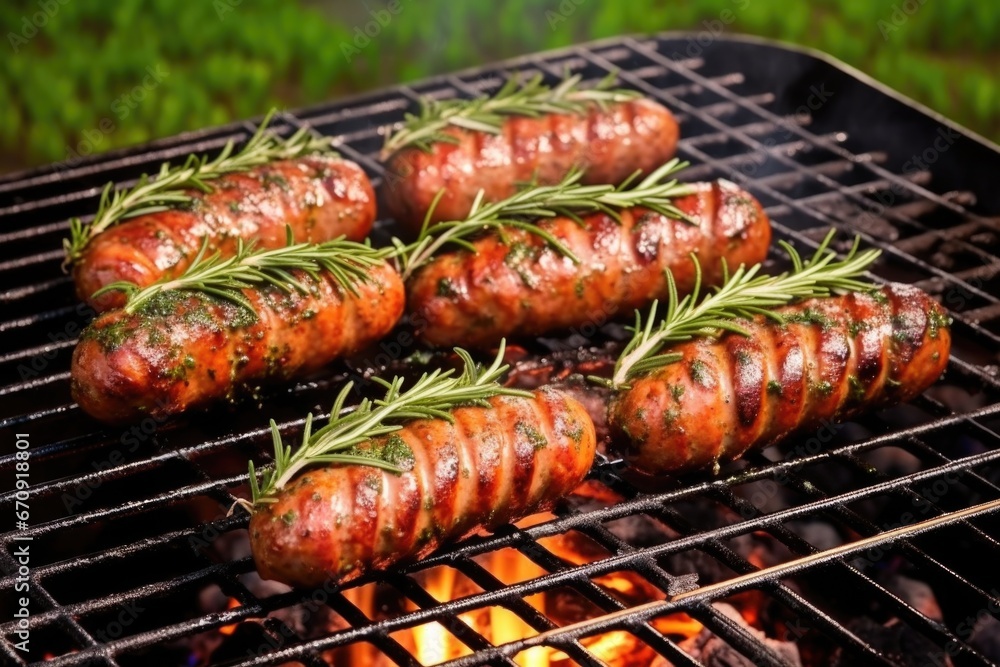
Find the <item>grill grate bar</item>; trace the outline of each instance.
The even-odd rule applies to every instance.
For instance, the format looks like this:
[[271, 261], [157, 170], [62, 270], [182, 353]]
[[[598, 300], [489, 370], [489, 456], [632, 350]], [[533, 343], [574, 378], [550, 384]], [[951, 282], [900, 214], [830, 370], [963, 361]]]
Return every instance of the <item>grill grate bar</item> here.
[[[0, 209], [0, 218], [16, 214], [30, 213], [56, 205], [62, 205], [91, 200], [96, 204], [89, 210], [96, 210], [96, 205], [106, 184], [69, 192], [64, 192], [51, 197], [42, 198]], [[160, 162], [167, 161], [174, 163], [181, 162], [190, 154], [214, 154], [220, 152], [230, 139], [240, 144], [249, 138], [251, 133], [236, 133], [206, 142], [199, 142], [184, 144], [177, 149], [163, 155], [151, 171], [158, 171]], [[119, 179], [115, 180], [117, 188], [130, 188], [139, 182], [139, 177], [127, 179]], [[118, 165], [112, 163], [92, 171], [88, 170], [84, 175], [114, 170]], [[287, 127], [276, 124], [271, 126], [279, 132], [287, 132]], [[80, 215], [83, 221], [88, 222], [93, 220], [94, 214]], [[126, 158], [122, 161], [131, 167], [135, 158]], [[68, 219], [61, 223], [62, 230], [69, 230]]]
[[[763, 583], [772, 582], [801, 570], [805, 566], [797, 562], [742, 576], [739, 581], [729, 581], [721, 585], [705, 586], [669, 601], [653, 602], [632, 608], [621, 614], [612, 614], [582, 623], [567, 626], [498, 647], [507, 655], [512, 655], [531, 647], [548, 644], [554, 639], [579, 638], [620, 628], [625, 622], [647, 621], [656, 616], [677, 611], [694, 611], [697, 606], [721, 597], [752, 589]], [[880, 544], [872, 543], [849, 545], [845, 548], [833, 550], [810, 561], [810, 566], [822, 562], [829, 562], [856, 555], [873, 546], [881, 546], [882, 540], [877, 540]], [[970, 515], [980, 515], [997, 511], [1000, 506], [971, 508], [955, 514]], [[465, 667], [472, 665], [488, 664], [474, 656], [447, 664]], [[314, 645], [325, 645], [325, 640], [315, 640]], [[910, 527], [914, 532], [923, 530], [919, 527]], [[888, 543], [894, 540], [882, 538]]]
[[[778, 603], [783, 605], [799, 618], [808, 618], [822, 632], [836, 641], [841, 646], [857, 655], [870, 659], [878, 655], [876, 651], [821, 609], [798, 594], [778, 579], [767, 584], [767, 589]], [[718, 541], [711, 541], [702, 548], [712, 556], [738, 574], [745, 575], [761, 571], [758, 567], [739, 555], [730, 547]], [[655, 511], [655, 515], [683, 535], [691, 536], [697, 533], [691, 524], [674, 508], [660, 507]], [[691, 591], [684, 591], [681, 595]]]
[[[220, 149], [230, 139], [239, 142], [249, 137], [237, 129], [244, 124], [240, 122], [218, 127], [188, 132], [178, 137], [150, 142], [141, 154], [135, 154], [135, 148], [116, 149], [86, 160], [86, 164], [65, 169], [46, 167], [44, 172], [34, 175], [13, 174], [0, 176], [0, 193], [20, 191], [30, 187], [60, 185], [64, 182], [114, 171], [132, 169], [144, 162], [160, 162], [186, 159], [187, 155], [207, 153]], [[214, 139], [209, 136], [218, 134], [223, 135]]]
[[4, 363], [39, 356], [43, 356], [48, 353], [75, 347], [76, 341], [75, 339], [44, 344], [36, 347], [23, 349], [0, 355], [0, 363]]
[[[717, 482], [700, 484], [654, 498], [639, 498], [583, 515], [570, 515], [521, 530], [518, 535], [534, 540], [585, 526], [592, 522], [603, 522], [653, 510], [663, 503], [696, 496], [732, 483], [724, 479]], [[942, 426], [968, 422], [976, 425], [975, 418], [1000, 413], [1000, 406], [992, 406], [971, 415], [958, 415], [914, 428], [906, 432], [887, 434], [833, 449], [829, 452], [806, 456], [773, 464], [770, 468], [740, 473], [742, 483], [779, 475], [789, 475], [794, 468], [808, 465], [842, 454], [853, 454], [915, 435], [937, 431]], [[1000, 451], [991, 451], [968, 457], [960, 461], [951, 461], [936, 467], [896, 478], [805, 506], [786, 510], [779, 521], [786, 521], [836, 506], [836, 501], [849, 502], [877, 496], [894, 489], [984, 464], [1000, 459]], [[140, 507], [155, 506], [166, 497], [178, 500], [195, 496], [209, 489], [216, 489], [241, 484], [244, 478], [242, 474], [177, 488], [173, 496], [162, 494], [129, 505], [123, 508], [99, 510], [78, 514], [64, 520], [31, 526], [26, 534], [41, 536], [61, 529], [127, 513], [134, 514]], [[96, 472], [34, 487], [28, 492], [31, 498], [56, 494], [83, 484], [101, 479], [107, 480], [107, 474]], [[512, 540], [504, 536], [466, 542], [451, 552], [470, 556], [508, 546]], [[177, 453], [164, 453], [151, 458], [126, 464], [114, 472], [119, 477], [158, 466], [168, 460], [183, 460]], [[452, 556], [432, 556], [422, 561], [421, 568], [445, 563], [441, 560]], [[228, 446], [234, 439], [224, 438], [194, 449]], [[765, 523], [736, 524], [747, 527], [742, 532], [765, 528]], [[0, 506], [13, 503], [13, 493], [0, 495]], [[716, 531], [712, 537], [724, 539], [733, 536], [728, 532]], [[267, 435], [267, 429], [257, 429], [256, 436]], [[11, 583], [6, 579], [0, 579], [0, 586]]]
[[[249, 557], [230, 563], [209, 565], [201, 569], [178, 576], [166, 581], [149, 584], [128, 591], [110, 594], [98, 600], [57, 605], [53, 598], [49, 598], [52, 608], [40, 613], [31, 614], [33, 627], [39, 627], [62, 621], [68, 617], [75, 617], [111, 609], [123, 604], [138, 602], [170, 590], [191, 586], [198, 583], [213, 583], [216, 577], [232, 572], [252, 572], [252, 562]], [[218, 613], [214, 627], [220, 627], [251, 618], [261, 613], [262, 607], [257, 604]], [[0, 631], [7, 633], [12, 632], [16, 623], [7, 622], [0, 625]], [[97, 646], [96, 641], [90, 641], [91, 646]]]
[[5, 302], [11, 302], [34, 296], [44, 291], [70, 284], [72, 281], [71, 277], [65, 276], [55, 279], [42, 281], [25, 287], [10, 289], [0, 294], [0, 303]]
[[[385, 632], [411, 627], [439, 618], [439, 612], [457, 614], [500, 602], [507, 603], [557, 586], [622, 569], [628, 569], [627, 557], [616, 556], [590, 565], [546, 575], [533, 580], [512, 585], [500, 590], [473, 595], [450, 602], [430, 610], [424, 609], [406, 616], [380, 622], [378, 626]], [[738, 581], [724, 582], [723, 589], [726, 595], [748, 589], [759, 583], [776, 581], [780, 578], [793, 574], [805, 566], [793, 563], [756, 574], [745, 575]], [[653, 616], [670, 611], [685, 611], [690, 608], [682, 605], [684, 601], [690, 599], [702, 601], [710, 599], [709, 592], [718, 593], [720, 586], [704, 586], [692, 592], [678, 596], [656, 613], [647, 615], [643, 607], [629, 609], [629, 618], [649, 620]], [[814, 562], [827, 562], [856, 555], [869, 548], [895, 543], [900, 539], [889, 532], [859, 543], [849, 544], [838, 550], [821, 553]], [[351, 643], [359, 638], [354, 635], [365, 628], [354, 628], [320, 640], [313, 640], [302, 645], [312, 650], [322, 650]], [[654, 557], [691, 548], [689, 543], [703, 536], [696, 535], [644, 550], [647, 557]], [[704, 540], [707, 545], [717, 545], [719, 539], [747, 532], [746, 524], [755, 522], [749, 521], [736, 525], [737, 531], [727, 527], [712, 532], [712, 539]], [[949, 524], [964, 519], [965, 515], [980, 516], [999, 508], [978, 506], [943, 519]], [[250, 571], [252, 564], [248, 558], [233, 563], [214, 566], [199, 572], [224, 572], [226, 567], [240, 565], [243, 571]], [[769, 529], [787, 520], [778, 516], [788, 512], [777, 512], [767, 516]], [[518, 651], [534, 646], [531, 638], [504, 646], [519, 646]], [[235, 614], [224, 613], [220, 626], [230, 624], [238, 620]], [[64, 608], [77, 614], [87, 607], [81, 605]], [[596, 631], [603, 621], [596, 618], [588, 627]], [[238, 609], [241, 614], [259, 613], [257, 609]], [[562, 633], [572, 626], [542, 633]], [[911, 526], [911, 532], [926, 531], [919, 526]], [[279, 651], [271, 655], [277, 659], [286, 655]], [[133, 642], [139, 634], [119, 641]], [[829, 500], [849, 503], [841, 497]], [[813, 507], [823, 504], [814, 502], [807, 505]], [[174, 588], [169, 581], [164, 587]], [[836, 506], [837, 502], [828, 502], [829, 506]], [[454, 664], [483, 664], [477, 662]], [[830, 552], [837, 552], [836, 558]]]
[[67, 306], [41, 312], [31, 316], [0, 322], [0, 333], [19, 328], [23, 328], [37, 323], [52, 320], [69, 314], [76, 311], [75, 307]]
[[[717, 85], [683, 63], [669, 60], [655, 50], [648, 47], [648, 43], [639, 43], [632, 39], [625, 39], [627, 43], [653, 61], [658, 63], [668, 70], [672, 68], [682, 73], [685, 77], [698, 82], [706, 88], [731, 101], [735, 104], [746, 107], [756, 115], [780, 124], [783, 119], [758, 104], [749, 97], [737, 96], [731, 90]], [[863, 163], [863, 166], [882, 178], [892, 182], [905, 191], [916, 190], [920, 196], [948, 209], [967, 217], [979, 218], [955, 203], [933, 192], [909, 183], [903, 176], [872, 163]], [[845, 159], [854, 159], [850, 153], [834, 143], [826, 142], [817, 135], [809, 134], [794, 124], [782, 126], [791, 132], [799, 135], [815, 144], [836, 154]], [[737, 131], [732, 135], [758, 151], [766, 148], [748, 137], [740, 137]], [[837, 189], [836, 184], [831, 184], [832, 188]]]
[[101, 509], [75, 515], [58, 522], [52, 522], [30, 526], [19, 533], [35, 537], [45, 536], [57, 530], [83, 525], [89, 522], [133, 516], [140, 513], [145, 509], [160, 507], [172, 502], [192, 498], [205, 493], [216, 491], [223, 485], [237, 486], [245, 480], [245, 474], [233, 475], [225, 479], [197, 484], [187, 485], [170, 492], [164, 492], [145, 499], [110, 508]]
[[0, 396], [7, 395], [30, 389], [32, 389], [59, 381], [70, 379], [70, 371], [64, 371], [41, 377], [19, 383], [10, 384], [4, 387], [0, 387]]
[[[878, 597], [881, 602], [887, 603], [899, 614], [901, 619], [918, 628], [928, 638], [935, 638], [941, 646], [951, 641], [965, 655], [972, 655], [984, 659], [981, 655], [939, 623], [933, 621], [846, 561], [836, 561], [836, 567], [864, 586], [865, 591]], [[935, 571], [943, 571], [953, 575], [951, 583], [962, 585], [985, 601], [989, 599], [988, 594], [949, 570], [916, 547], [907, 539], [902, 539], [894, 546], [922, 563], [936, 565]], [[811, 555], [820, 553], [815, 547], [782, 525], [776, 525], [769, 528], [769, 532], [796, 553], [802, 555]], [[875, 534], [879, 532], [877, 528], [856, 514], [843, 507], [836, 507], [824, 515], [843, 521], [851, 527], [865, 526], [865, 533]], [[727, 490], [722, 492], [728, 505], [738, 511], [754, 508], [750, 503], [734, 496]], [[798, 492], [809, 493], [810, 486], [794, 476], [791, 480]], [[960, 525], [970, 525], [965, 521], [960, 521]]]
[[3, 232], [0, 232], [0, 243], [6, 243], [19, 240], [35, 238], [50, 233], [64, 233], [68, 228], [68, 222], [64, 221], [40, 224], [35, 226], [22, 229]]
[[56, 260], [62, 260], [64, 254], [62, 250], [51, 250], [24, 257], [19, 257], [15, 259], [2, 262], [0, 262], [0, 271], [7, 271], [13, 269], [20, 269], [29, 266], [45, 262]]
[[[32, 601], [40, 603], [45, 608], [54, 612], [57, 621], [68, 633], [73, 640], [82, 646], [93, 647], [98, 645], [97, 640], [80, 625], [77, 619], [59, 609], [58, 603], [43, 585], [36, 572], [32, 571], [28, 573], [29, 585], [29, 596]], [[8, 548], [0, 550], [0, 565], [4, 570], [14, 573], [18, 571], [18, 564]], [[15, 631], [17, 624], [16, 619], [4, 625], [9, 628], [2, 633], [7, 637]], [[31, 630], [35, 628], [34, 613], [29, 621]]]

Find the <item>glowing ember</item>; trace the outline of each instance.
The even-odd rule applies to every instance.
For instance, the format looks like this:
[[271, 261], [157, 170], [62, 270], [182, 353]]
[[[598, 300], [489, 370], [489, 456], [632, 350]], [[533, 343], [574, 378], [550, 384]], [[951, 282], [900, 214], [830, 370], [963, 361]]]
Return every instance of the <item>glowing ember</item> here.
[[[231, 624], [220, 628], [219, 632], [224, 635], [230, 635], [235, 631], [238, 624]], [[240, 602], [235, 598], [229, 597], [227, 604], [227, 611], [241, 606]]]
[[[656, 655], [652, 649], [644, 644], [633, 635], [626, 631], [613, 631], [608, 633], [584, 639], [580, 642], [587, 648], [587, 651], [611, 667], [627, 667], [644, 665], [649, 665]], [[544, 664], [554, 667], [562, 667], [575, 664], [568, 655], [560, 651], [552, 651], [549, 657], [550, 662]]]
[[[655, 657], [655, 652], [628, 631], [614, 631], [586, 638], [581, 641], [590, 653], [612, 667], [628, 667], [649, 664]], [[460, 619], [496, 646], [536, 635], [537, 631], [508, 609], [496, 606], [461, 615]], [[472, 653], [470, 649], [438, 623], [429, 623], [412, 629], [412, 643], [415, 655], [422, 665], [428, 667]], [[476, 558], [477, 562], [506, 585], [532, 580], [546, 574], [543, 569], [516, 550], [505, 549]], [[627, 604], [639, 603], [664, 598], [664, 594], [633, 572], [615, 572], [595, 579], [597, 583]], [[474, 592], [466, 589], [470, 586], [454, 569], [442, 566], [419, 574], [421, 584], [430, 595], [440, 602], [458, 599]], [[514, 662], [523, 667], [566, 667], [575, 663], [564, 652], [540, 645], [514, 656]], [[673, 637], [690, 637], [698, 634], [703, 628], [702, 624], [684, 614], [675, 614], [653, 622], [657, 629]], [[574, 543], [561, 541], [558, 537], [541, 540], [545, 547], [570, 563], [584, 563], [594, 559], [592, 554], [583, 554], [573, 549]], [[539, 594], [525, 600], [531, 605], [547, 616], [546, 594]], [[519, 524], [522, 528], [549, 519], [552, 515], [544, 514], [530, 517]], [[581, 614], [581, 618], [567, 619], [571, 621], [586, 620], [596, 614]]]
[[680, 636], [686, 638], [692, 637], [700, 633], [704, 627], [702, 623], [684, 613], [671, 614], [672, 615], [656, 619], [652, 621], [652, 625], [661, 633], [672, 637]]

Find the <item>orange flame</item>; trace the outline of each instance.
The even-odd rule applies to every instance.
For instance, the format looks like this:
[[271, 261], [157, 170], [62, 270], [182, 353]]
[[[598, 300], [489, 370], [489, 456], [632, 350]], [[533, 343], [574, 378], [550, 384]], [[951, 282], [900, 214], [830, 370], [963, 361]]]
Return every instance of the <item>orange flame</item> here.
[[[431, 622], [391, 635], [412, 652], [421, 665], [431, 667], [472, 653], [471, 649], [440, 623]], [[589, 652], [612, 667], [630, 667], [649, 664], [656, 654], [651, 648], [627, 631], [612, 631], [580, 640]], [[500, 605], [460, 614], [459, 619], [496, 646], [534, 636], [539, 633], [513, 612]], [[547, 572], [517, 550], [504, 549], [475, 558], [477, 562], [506, 586], [538, 578]], [[464, 597], [481, 590], [456, 569], [443, 565], [418, 574], [421, 586], [438, 602], [446, 602]], [[627, 604], [664, 598], [664, 594], [634, 572], [615, 572], [596, 578], [595, 582]], [[522, 667], [566, 667], [575, 663], [563, 651], [545, 646], [537, 646], [515, 655], [513, 661]], [[650, 621], [657, 630], [674, 637], [689, 637], [699, 634], [703, 625], [685, 614], [673, 614]], [[587, 563], [601, 556], [576, 550], [574, 542], [560, 541], [557, 537], [540, 540], [543, 546], [570, 563]], [[371, 595], [352, 600], [370, 618], [374, 617], [375, 602]], [[364, 645], [365, 660], [349, 659], [345, 664], [381, 664], [368, 645]], [[541, 593], [525, 599], [529, 605], [546, 614], [546, 594]], [[549, 513], [528, 517], [517, 525], [523, 527], [553, 518]], [[416, 603], [408, 602], [407, 607], [412, 610], [418, 609]]]
[[685, 638], [693, 637], [701, 632], [704, 627], [704, 625], [695, 619], [684, 613], [676, 613], [669, 616], [656, 619], [652, 621], [652, 625], [660, 632], [665, 635], [672, 636], [681, 636]]
[[[235, 631], [238, 624], [225, 625], [219, 629], [219, 632], [224, 635], [230, 635]], [[227, 602], [227, 611], [241, 606], [240, 602], [236, 598], [230, 597]]]

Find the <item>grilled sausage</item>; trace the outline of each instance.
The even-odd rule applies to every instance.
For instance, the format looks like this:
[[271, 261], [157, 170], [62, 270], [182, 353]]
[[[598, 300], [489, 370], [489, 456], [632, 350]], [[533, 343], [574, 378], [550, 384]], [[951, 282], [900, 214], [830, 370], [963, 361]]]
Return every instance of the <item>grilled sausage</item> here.
[[406, 230], [417, 233], [435, 196], [443, 189], [445, 193], [434, 210], [433, 221], [460, 220], [466, 217], [478, 192], [484, 189], [486, 201], [497, 201], [513, 195], [519, 185], [531, 182], [546, 185], [559, 183], [574, 166], [584, 170], [584, 182], [591, 184], [618, 184], [638, 169], [647, 174], [674, 157], [679, 133], [678, 125], [672, 114], [661, 105], [646, 98], [592, 108], [587, 115], [550, 114], [537, 117], [511, 117], [506, 119], [499, 135], [451, 127], [443, 131], [455, 138], [456, 143], [438, 142], [428, 151], [413, 147], [402, 148], [387, 159], [384, 198], [389, 214]]
[[[357, 297], [346, 291], [326, 272], [315, 284], [316, 289], [308, 294], [282, 292], [276, 287], [242, 290], [260, 317], [234, 304], [182, 291], [164, 292], [131, 315], [120, 309], [100, 315], [83, 333], [71, 361], [71, 394], [87, 414], [109, 423], [125, 422], [143, 416], [163, 417], [231, 395], [245, 385], [272, 378], [287, 379], [316, 370], [336, 358], [355, 351], [389, 332], [403, 312], [404, 291], [400, 277], [388, 264], [372, 267], [367, 281], [356, 283]], [[309, 284], [308, 274], [295, 274], [299, 280]]]
[[731, 182], [695, 183], [695, 194], [675, 199], [675, 205], [698, 222], [694, 225], [639, 208], [621, 211], [621, 223], [604, 214], [589, 215], [582, 224], [564, 217], [538, 223], [561, 240], [581, 261], [576, 265], [536, 236], [517, 229], [475, 240], [476, 254], [464, 250], [439, 256], [415, 274], [408, 284], [408, 308], [423, 341], [436, 346], [490, 347], [503, 336], [528, 336], [577, 327], [584, 333], [621, 314], [628, 314], [668, 294], [664, 268], [672, 270], [680, 292], [692, 290], [696, 273], [688, 255], [697, 254], [708, 284], [720, 281], [722, 258], [732, 267], [757, 263], [765, 259], [771, 235], [769, 220], [756, 200]]
[[594, 427], [583, 406], [557, 391], [542, 388], [534, 393], [534, 398], [496, 397], [489, 400], [491, 407], [469, 407], [453, 410], [454, 423], [443, 420], [415, 420], [394, 434], [360, 445], [362, 451], [394, 462], [407, 471], [398, 475], [370, 466], [354, 465], [332, 466], [307, 471], [278, 493], [277, 502], [258, 507], [249, 526], [253, 556], [262, 577], [304, 587], [348, 580], [405, 559], [424, 557], [446, 541], [460, 538], [480, 528], [491, 529], [549, 507], [576, 488], [590, 469], [595, 451]]
[[654, 474], [702, 468], [737, 458], [749, 449], [765, 447], [798, 430], [813, 428], [825, 421], [844, 419], [862, 411], [913, 399], [934, 382], [945, 369], [950, 349], [949, 319], [943, 309], [926, 294], [910, 286], [894, 284], [874, 292], [811, 300], [780, 310], [787, 323], [757, 320], [745, 324], [751, 336], [729, 333], [718, 340], [704, 339], [680, 345], [673, 350], [684, 357], [638, 380], [613, 400], [608, 411], [614, 440], [625, 460], [638, 470]]
[[184, 271], [197, 254], [205, 236], [209, 237], [210, 250], [229, 255], [235, 254], [238, 239], [255, 240], [260, 248], [276, 248], [286, 245], [286, 226], [290, 226], [296, 242], [324, 242], [344, 235], [349, 240], [361, 241], [367, 237], [375, 218], [375, 197], [370, 181], [357, 164], [338, 158], [314, 156], [273, 163], [242, 172], [228, 174], [210, 182], [213, 192], [189, 191], [194, 200], [190, 206], [140, 216], [127, 220], [92, 239], [75, 265], [74, 272], [78, 296], [100, 311], [124, 305], [122, 292], [109, 292], [93, 300], [93, 293], [114, 281], [131, 281], [143, 287], [161, 278], [176, 276]]

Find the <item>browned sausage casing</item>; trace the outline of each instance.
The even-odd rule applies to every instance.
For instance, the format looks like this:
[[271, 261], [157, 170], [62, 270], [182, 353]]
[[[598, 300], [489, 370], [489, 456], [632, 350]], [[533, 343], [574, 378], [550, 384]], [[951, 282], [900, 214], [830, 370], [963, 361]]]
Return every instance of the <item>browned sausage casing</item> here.
[[228, 174], [210, 183], [214, 191], [207, 194], [196, 190], [188, 192], [194, 199], [191, 206], [139, 216], [125, 221], [92, 239], [73, 269], [78, 296], [100, 311], [121, 306], [125, 302], [121, 292], [111, 292], [92, 300], [93, 293], [114, 281], [131, 281], [143, 287], [165, 277], [173, 277], [183, 272], [195, 257], [205, 236], [209, 236], [209, 249], [227, 256], [235, 253], [239, 239], [256, 241], [261, 248], [276, 248], [286, 245], [286, 226], [291, 226], [296, 242], [322, 242], [345, 236], [349, 240], [362, 241], [368, 236], [375, 218], [375, 196], [367, 175], [353, 162], [331, 157], [314, 156], [273, 163], [243, 172]]
[[[118, 309], [101, 315], [83, 333], [72, 359], [71, 380], [72, 395], [84, 411], [103, 422], [120, 423], [146, 416], [162, 417], [229, 396], [244, 386], [268, 379], [287, 379], [311, 372], [342, 356], [358, 350], [389, 332], [402, 314], [405, 295], [400, 277], [387, 263], [370, 269], [368, 281], [356, 283], [357, 297], [340, 287], [329, 274], [324, 274], [311, 294], [285, 293], [274, 287], [243, 290], [260, 318], [232, 304], [180, 291], [164, 293], [134, 316]], [[297, 278], [308, 285], [312, 280], [303, 273]]]
[[670, 160], [675, 153], [679, 132], [676, 120], [664, 106], [647, 99], [607, 105], [604, 109], [594, 106], [587, 115], [546, 115], [535, 118], [511, 117], [505, 120], [499, 135], [450, 127], [443, 132], [454, 137], [458, 143], [438, 142], [428, 151], [413, 147], [404, 148], [391, 155], [386, 165], [385, 200], [389, 213], [406, 231], [417, 233], [435, 196], [444, 188], [445, 192], [434, 211], [433, 221], [461, 220], [466, 217], [479, 190], [484, 190], [486, 202], [498, 201], [513, 195], [519, 186], [531, 182], [546, 185], [559, 183], [575, 166], [584, 170], [584, 184], [618, 184], [637, 170], [648, 173]]
[[695, 193], [675, 200], [676, 206], [696, 220], [695, 225], [640, 208], [621, 211], [621, 223], [604, 214], [589, 215], [582, 224], [564, 217], [538, 223], [561, 240], [581, 261], [577, 265], [550, 247], [541, 238], [521, 230], [506, 231], [503, 236], [492, 234], [474, 242], [476, 254], [463, 250], [439, 256], [419, 271], [408, 284], [408, 307], [422, 340], [435, 346], [491, 347], [506, 335], [530, 336], [578, 327], [587, 336], [596, 327], [668, 295], [664, 268], [670, 269], [682, 294], [694, 288], [695, 268], [689, 254], [698, 256], [707, 285], [720, 282], [722, 258], [732, 268], [764, 261], [771, 238], [770, 223], [756, 199], [730, 182], [694, 183]]
[[408, 471], [398, 475], [370, 466], [351, 465], [325, 467], [307, 471], [278, 493], [277, 502], [257, 508], [249, 526], [254, 558], [261, 576], [301, 587], [318, 586], [328, 581], [341, 582], [400, 561], [427, 555], [447, 540], [457, 539], [481, 528], [491, 529], [548, 508], [582, 482], [592, 464], [596, 444], [593, 424], [582, 405], [555, 390], [544, 389], [534, 392], [534, 398], [496, 397], [489, 400], [491, 407], [467, 407], [454, 410], [454, 424], [443, 420], [417, 420], [389, 437], [382, 437], [362, 448], [393, 448], [397, 460], [408, 460]]
[[608, 413], [615, 441], [625, 459], [637, 469], [654, 475], [708, 467], [718, 462], [736, 459], [749, 449], [771, 445], [794, 431], [816, 427], [822, 422], [847, 418], [862, 411], [910, 400], [934, 383], [946, 368], [950, 346], [949, 319], [944, 310], [924, 292], [910, 286], [893, 284], [870, 294], [854, 293], [839, 297], [811, 300], [779, 310], [787, 320], [785, 325], [758, 320], [745, 324], [751, 335], [727, 334], [720, 339], [685, 343], [672, 349], [684, 358], [634, 382], [612, 402]]

